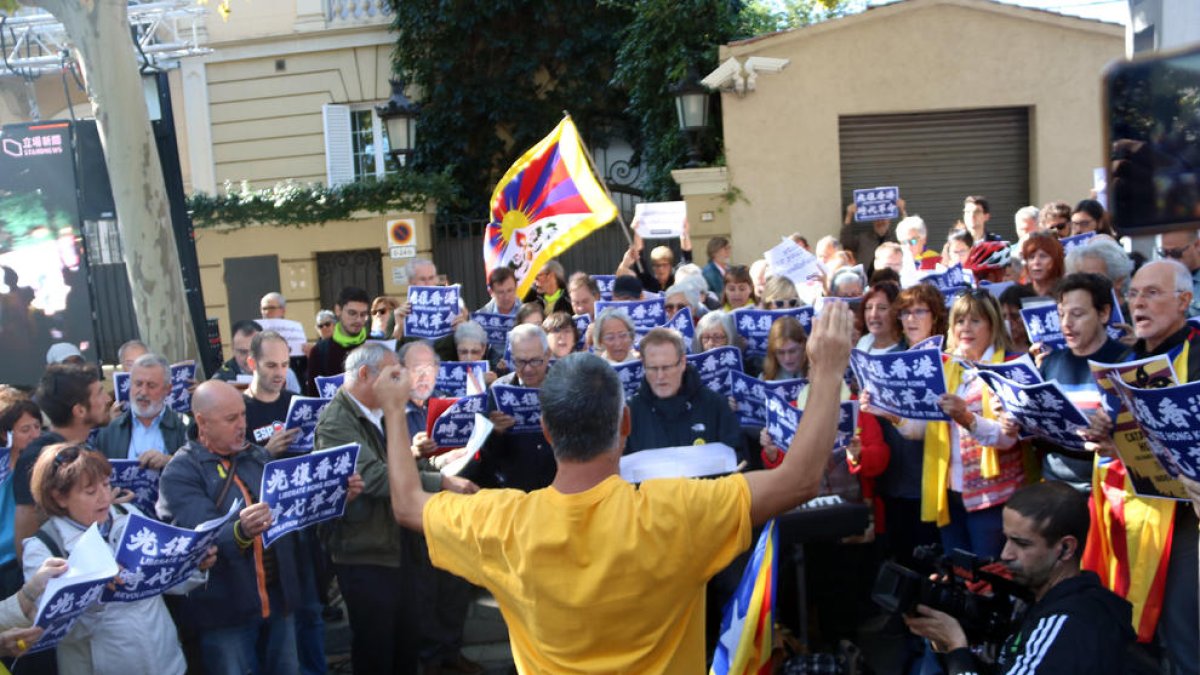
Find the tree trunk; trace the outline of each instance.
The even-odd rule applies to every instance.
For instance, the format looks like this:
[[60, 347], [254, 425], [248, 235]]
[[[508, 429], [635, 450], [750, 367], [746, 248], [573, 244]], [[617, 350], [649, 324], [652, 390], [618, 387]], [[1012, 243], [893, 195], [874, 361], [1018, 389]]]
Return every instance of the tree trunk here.
[[94, 113], [111, 183], [134, 308], [141, 339], [154, 351], [172, 360], [199, 358], [185, 292], [164, 179], [143, 95], [140, 72], [131, 37], [126, 0], [22, 0], [27, 4], [41, 7], [52, 13], [63, 25], [75, 48]]

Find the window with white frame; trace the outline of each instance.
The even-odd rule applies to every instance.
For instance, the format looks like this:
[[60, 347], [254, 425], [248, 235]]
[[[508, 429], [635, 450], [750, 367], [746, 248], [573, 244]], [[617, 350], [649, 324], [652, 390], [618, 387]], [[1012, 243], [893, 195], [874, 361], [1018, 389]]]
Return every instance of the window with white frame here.
[[323, 108], [327, 172], [327, 184], [334, 185], [371, 178], [381, 179], [388, 174], [396, 172], [398, 167], [388, 151], [386, 126], [376, 113], [373, 104], [351, 105], [326, 104]]

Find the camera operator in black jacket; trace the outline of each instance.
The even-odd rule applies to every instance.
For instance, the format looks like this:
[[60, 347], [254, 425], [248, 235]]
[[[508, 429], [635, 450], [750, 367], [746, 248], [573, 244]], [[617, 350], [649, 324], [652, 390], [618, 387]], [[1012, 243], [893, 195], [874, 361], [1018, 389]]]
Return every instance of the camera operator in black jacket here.
[[1080, 570], [1080, 559], [1090, 520], [1086, 498], [1062, 482], [1045, 482], [1021, 488], [1004, 506], [1003, 529], [1007, 540], [1001, 558], [1017, 583], [1029, 589], [1034, 598], [1017, 631], [1006, 639], [997, 656], [995, 665], [986, 667], [971, 651], [960, 623], [950, 615], [919, 604], [915, 615], [904, 618], [911, 632], [931, 640], [935, 651], [944, 653], [948, 675], [988, 672], [1017, 674], [1076, 673], [1095, 675], [1126, 672], [1134, 636], [1129, 603], [1101, 586], [1095, 573]]

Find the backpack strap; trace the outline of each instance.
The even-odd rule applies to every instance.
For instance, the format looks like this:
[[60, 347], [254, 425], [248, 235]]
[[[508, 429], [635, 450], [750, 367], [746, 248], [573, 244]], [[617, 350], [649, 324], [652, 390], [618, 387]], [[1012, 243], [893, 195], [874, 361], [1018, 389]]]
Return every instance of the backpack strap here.
[[34, 533], [34, 537], [43, 543], [49, 551], [51, 556], [64, 559], [67, 557], [64, 553], [62, 543], [55, 532], [48, 531], [47, 527], [41, 527]]

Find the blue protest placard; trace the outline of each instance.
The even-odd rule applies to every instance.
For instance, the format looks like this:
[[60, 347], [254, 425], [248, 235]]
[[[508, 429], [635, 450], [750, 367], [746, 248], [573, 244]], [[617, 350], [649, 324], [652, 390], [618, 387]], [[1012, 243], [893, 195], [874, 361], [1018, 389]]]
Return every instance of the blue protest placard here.
[[765, 404], [768, 393], [779, 396], [790, 402], [794, 402], [802, 389], [809, 383], [805, 378], [799, 378], [766, 382], [740, 372], [730, 372], [731, 394], [737, 405], [737, 415], [741, 426], [747, 428], [763, 427], [766, 423], [766, 413]]
[[591, 275], [591, 279], [596, 283], [600, 291], [600, 299], [604, 301], [612, 301], [613, 288], [616, 277], [615, 275]]
[[316, 523], [342, 516], [346, 502], [348, 479], [354, 472], [360, 446], [356, 442], [298, 456], [268, 462], [264, 467], [260, 491], [260, 501], [269, 505], [272, 516], [272, 525], [262, 533], [263, 546], [268, 547], [283, 535]]
[[612, 308], [623, 309], [633, 322], [638, 339], [651, 329], [660, 325], [665, 317], [664, 303], [661, 297], [635, 301], [600, 301], [595, 304], [595, 311], [597, 318], [605, 309]]
[[1042, 299], [1023, 300], [1020, 315], [1025, 326], [1030, 343], [1042, 343], [1047, 349], [1060, 349], [1066, 347], [1059, 320], [1057, 305], [1053, 300]]
[[69, 632], [76, 619], [93, 605], [99, 602], [105, 587], [118, 574], [118, 566], [97, 527], [94, 523], [76, 542], [68, 560], [68, 569], [63, 575], [50, 579], [39, 601], [34, 625], [44, 628], [42, 636], [25, 653], [34, 653], [54, 648]]
[[572, 317], [578, 333], [578, 341], [576, 347], [576, 351], [591, 351], [591, 345], [586, 343], [586, 336], [588, 328], [592, 322], [592, 316], [585, 314], [581, 315], [575, 315]]
[[931, 273], [924, 276], [919, 279], [919, 283], [931, 285], [944, 293], [953, 289], [968, 288], [971, 286], [971, 280], [965, 273], [961, 265], [957, 263], [942, 273]]
[[687, 355], [687, 361], [697, 370], [703, 384], [713, 391], [726, 397], [732, 396], [730, 377], [729, 373], [734, 372], [743, 373], [744, 369], [741, 352], [737, 347], [727, 346], [715, 348], [701, 353]]
[[133, 602], [158, 595], [187, 580], [197, 569], [207, 555], [209, 547], [215, 544], [220, 528], [236, 515], [241, 505], [240, 500], [226, 515], [198, 525], [194, 530], [172, 526], [135, 513], [130, 515], [123, 535], [117, 547], [116, 560], [121, 569], [119, 573], [120, 583], [110, 590], [106, 589], [102, 597], [102, 602]]
[[183, 413], [189, 413], [191, 409], [191, 393], [190, 389], [194, 384], [196, 369], [196, 362], [190, 360], [171, 365], [170, 369], [171, 385], [171, 390], [166, 400], [166, 405], [176, 412]]
[[486, 332], [488, 344], [498, 352], [502, 353], [506, 350], [508, 335], [515, 323], [515, 316], [480, 311], [473, 314], [473, 318]]
[[1112, 307], [1109, 320], [1106, 326], [1106, 332], [1109, 337], [1115, 340], [1119, 340], [1125, 333], [1124, 329], [1117, 326], [1126, 323], [1121, 308], [1121, 299], [1114, 288], [1112, 292]]
[[862, 390], [869, 394], [871, 404], [887, 412], [906, 418], [925, 421], [945, 421], [950, 420], [937, 403], [940, 397], [946, 393], [945, 376], [940, 351], [934, 349], [912, 350], [873, 355], [861, 350], [856, 349], [851, 352], [851, 366]]
[[909, 350], [934, 349], [941, 351], [943, 347], [944, 337], [941, 335], [933, 335], [909, 347]]
[[1024, 385], [987, 370], [980, 370], [977, 374], [996, 395], [1005, 409], [1018, 423], [1026, 434], [1042, 438], [1061, 447], [1080, 451], [1084, 450], [1084, 440], [1075, 432], [1088, 427], [1088, 420], [1070, 400], [1055, 381]]
[[[475, 413], [486, 414], [485, 394], [466, 396], [458, 398], [433, 419], [429, 427], [429, 435], [439, 449], [457, 448], [464, 447], [470, 439], [474, 426]], [[435, 414], [431, 406], [430, 415]]]
[[1021, 385], [1030, 385], [1040, 383], [1045, 380], [1028, 354], [1024, 354], [1017, 358], [1000, 363], [993, 363], [973, 362], [968, 364], [969, 367], [994, 373], [1001, 377]]
[[134, 494], [133, 505], [146, 514], [152, 515], [156, 513], [156, 503], [158, 499], [160, 472], [140, 465], [137, 459], [131, 460], [109, 460], [112, 470], [110, 476], [110, 483], [112, 487], [128, 489]]
[[336, 394], [338, 389], [343, 385], [344, 379], [344, 372], [339, 374], [328, 376], [315, 376], [315, 382], [320, 398], [332, 399]]
[[[786, 399], [769, 391], [764, 404], [765, 410], [765, 426], [773, 443], [785, 452], [794, 438], [798, 424], [803, 416], [803, 411], [798, 409]], [[850, 445], [856, 434], [858, 418], [858, 406], [856, 401], [846, 401], [839, 405], [839, 419], [834, 443], [831, 450], [843, 450]]]
[[469, 394], [482, 392], [486, 386], [484, 376], [488, 369], [488, 361], [445, 361], [440, 364], [435, 384], [435, 390], [448, 397], [456, 397], [465, 396]]
[[852, 192], [855, 205], [855, 222], [866, 222], [884, 219], [896, 219], [899, 215], [898, 199], [900, 194], [897, 186], [886, 186], [866, 189], [857, 189]]
[[1067, 237], [1059, 240], [1059, 243], [1063, 246], [1064, 254], [1069, 252], [1074, 249], [1083, 246], [1096, 236], [1096, 232], [1089, 232]]
[[1118, 377], [1112, 377], [1112, 382], [1142, 432], [1149, 447], [1158, 462], [1173, 479], [1182, 475], [1194, 480], [1200, 480], [1200, 382], [1196, 382], [1164, 388], [1142, 389], [1131, 387]]
[[314, 446], [315, 431], [321, 411], [330, 403], [332, 399], [313, 397], [295, 396], [290, 400], [284, 426], [285, 430], [296, 428], [301, 430], [295, 439], [289, 446], [286, 452], [294, 454], [311, 452]]
[[451, 322], [460, 312], [459, 298], [460, 286], [456, 284], [451, 286], [409, 286], [407, 299], [413, 309], [405, 318], [404, 330], [407, 337], [434, 339], [444, 336], [452, 332]]
[[620, 379], [626, 399], [632, 398], [637, 392], [644, 377], [644, 368], [641, 360], [633, 360], [617, 364], [611, 364]]
[[128, 402], [130, 396], [131, 374], [127, 372], [113, 371], [113, 384], [114, 398], [116, 402]]
[[662, 326], [676, 330], [683, 338], [685, 349], [685, 353], [690, 352], [695, 338], [695, 327], [690, 308], [685, 307], [679, 310], [669, 319]]
[[810, 331], [813, 311], [812, 307], [802, 307], [789, 309], [767, 310], [751, 308], [741, 308], [732, 312], [735, 326], [737, 331], [746, 342], [746, 354], [754, 356], [765, 356], [767, 347], [767, 338], [771, 327], [776, 319], [785, 316], [791, 316], [801, 322], [802, 327], [807, 320], [806, 332]]
[[541, 433], [540, 419], [541, 415], [540, 401], [537, 388], [532, 388], [497, 384], [492, 386], [492, 393], [498, 410], [516, 421], [514, 426], [509, 429], [508, 433], [524, 434], [529, 433]]

